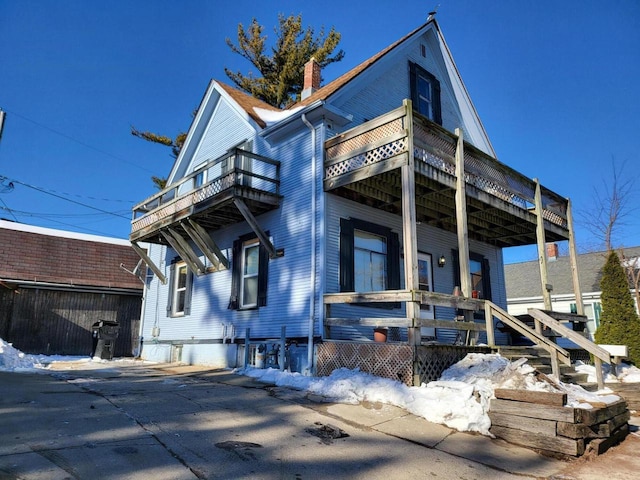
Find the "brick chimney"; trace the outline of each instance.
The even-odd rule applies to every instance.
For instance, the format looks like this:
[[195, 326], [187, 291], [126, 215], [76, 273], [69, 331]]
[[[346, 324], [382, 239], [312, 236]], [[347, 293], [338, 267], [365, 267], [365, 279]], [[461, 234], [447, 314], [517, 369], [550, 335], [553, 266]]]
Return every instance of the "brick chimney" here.
[[546, 248], [547, 258], [550, 260], [556, 260], [559, 256], [559, 252], [558, 245], [555, 243], [548, 243], [546, 244]]
[[303, 90], [301, 94], [301, 99], [303, 100], [307, 98], [317, 90], [320, 88], [321, 76], [321, 67], [313, 57], [305, 64], [304, 71], [304, 81]]

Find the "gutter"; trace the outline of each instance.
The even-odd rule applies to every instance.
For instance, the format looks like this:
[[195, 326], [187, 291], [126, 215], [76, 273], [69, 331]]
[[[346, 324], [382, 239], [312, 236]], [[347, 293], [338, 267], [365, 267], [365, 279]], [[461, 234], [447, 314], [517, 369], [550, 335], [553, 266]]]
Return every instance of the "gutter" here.
[[316, 152], [316, 132], [314, 126], [308, 121], [305, 113], [302, 113], [301, 118], [302, 122], [308, 127], [311, 133], [311, 146], [312, 150], [311, 165], [311, 184], [312, 188], [311, 211], [312, 215], [311, 220], [311, 270], [309, 290], [309, 324], [308, 341], [307, 364], [306, 374], [310, 376], [312, 371], [313, 357], [314, 324], [315, 314], [316, 288], [315, 289], [317, 271], [316, 262], [316, 215], [317, 211], [316, 176], [316, 165], [317, 161]]

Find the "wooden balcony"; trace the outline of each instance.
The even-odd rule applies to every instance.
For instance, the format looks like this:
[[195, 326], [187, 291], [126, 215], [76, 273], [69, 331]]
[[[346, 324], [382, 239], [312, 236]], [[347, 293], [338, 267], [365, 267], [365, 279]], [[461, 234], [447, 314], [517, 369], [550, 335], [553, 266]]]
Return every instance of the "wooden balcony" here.
[[[324, 190], [376, 208], [398, 214], [402, 212], [402, 179], [400, 167], [413, 161], [415, 173], [416, 221], [456, 233], [456, 153], [458, 136], [412, 111], [408, 102], [401, 107], [328, 140], [325, 144]], [[464, 176], [468, 230], [469, 238], [502, 247], [536, 244], [536, 197], [537, 183], [464, 141]], [[540, 185], [539, 190], [546, 241], [567, 240], [569, 235], [568, 216], [568, 200]]]
[[[161, 280], [167, 282], [163, 272], [155, 265], [138, 242], [170, 245], [187, 264], [193, 273], [199, 275], [223, 268], [229, 268], [229, 263], [208, 232], [240, 222], [246, 221], [272, 257], [281, 256], [282, 252], [277, 251], [255, 217], [279, 207], [281, 199], [280, 190], [280, 162], [240, 149], [234, 149], [222, 157], [209, 161], [202, 167], [134, 207], [130, 240], [134, 249]], [[212, 266], [207, 267], [201, 259], [198, 249], [208, 258]]]
[[245, 220], [245, 216], [242, 207], [238, 208], [238, 200], [245, 205], [252, 215], [256, 216], [278, 207], [281, 199], [279, 173], [281, 165], [277, 161], [239, 149], [235, 149], [221, 157], [208, 162], [205, 167], [185, 177], [149, 198], [134, 206], [130, 241], [166, 244], [166, 238], [160, 233], [167, 228], [172, 228], [188, 237], [182, 226], [188, 218], [206, 230], [215, 230]]

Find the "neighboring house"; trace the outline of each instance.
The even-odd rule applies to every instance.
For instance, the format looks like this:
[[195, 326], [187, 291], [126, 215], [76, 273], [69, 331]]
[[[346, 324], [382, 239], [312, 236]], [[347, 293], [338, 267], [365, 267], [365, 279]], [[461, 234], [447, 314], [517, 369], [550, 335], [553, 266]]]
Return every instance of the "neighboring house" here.
[[[313, 60], [306, 65], [303, 99], [288, 110], [278, 110], [216, 80], [209, 84], [169, 178], [166, 189], [135, 206], [130, 239], [155, 275], [148, 280], [143, 313], [144, 359], [232, 366], [241, 363], [244, 339], [268, 344], [282, 335], [302, 353], [300, 370], [314, 371], [312, 345], [346, 345], [350, 342], [373, 343], [374, 327], [387, 327], [392, 338], [411, 348], [398, 349], [399, 362], [412, 362], [412, 350], [425, 341], [444, 344], [460, 343], [458, 330], [447, 328], [466, 306], [464, 319], [483, 321], [482, 298], [507, 308], [502, 248], [536, 243], [538, 217], [548, 241], [569, 240], [568, 200], [496, 160], [495, 154], [436, 21], [432, 17], [426, 23], [326, 86], [320, 87], [320, 69]], [[465, 302], [452, 295], [458, 285]], [[140, 249], [137, 242], [149, 242], [148, 252]], [[401, 374], [388, 368], [386, 373], [397, 379]]]
[[[529, 308], [538, 308], [545, 309], [541, 291], [539, 262], [536, 260], [505, 265], [505, 272], [508, 312], [513, 315], [525, 314]], [[602, 310], [601, 301], [601, 286], [602, 270], [606, 262], [608, 252], [602, 251], [581, 254], [577, 256], [579, 279], [584, 307], [584, 313], [588, 318], [586, 326], [591, 338], [598, 327]], [[574, 293], [570, 261], [568, 256], [559, 256], [559, 251], [556, 244], [549, 244], [547, 248], [548, 268], [548, 279], [552, 289], [551, 294], [553, 310], [560, 312], [576, 312], [576, 297]], [[640, 256], [640, 247], [631, 247], [622, 249], [626, 258], [635, 262]], [[630, 284], [630, 291], [635, 294], [635, 288]]]
[[88, 355], [92, 353], [92, 325], [99, 320], [118, 321], [120, 332], [113, 351], [116, 356], [131, 356], [138, 347], [138, 339], [143, 288], [141, 280], [126, 270], [133, 271], [140, 260], [128, 242], [124, 240], [37, 227], [0, 219], [0, 337], [27, 353], [77, 355]]

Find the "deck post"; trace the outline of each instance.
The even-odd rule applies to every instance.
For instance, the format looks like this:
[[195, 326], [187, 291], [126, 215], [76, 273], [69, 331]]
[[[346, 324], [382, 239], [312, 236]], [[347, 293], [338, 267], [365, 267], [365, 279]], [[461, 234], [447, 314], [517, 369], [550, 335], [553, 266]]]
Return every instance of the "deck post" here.
[[491, 302], [485, 301], [485, 307], [484, 305], [485, 313], [486, 331], [487, 341], [488, 346], [495, 346], [495, 333], [493, 319], [493, 310], [491, 304]]
[[540, 272], [542, 295], [544, 302], [545, 310], [552, 310], [551, 289], [548, 278], [545, 231], [544, 227], [543, 208], [542, 202], [541, 185], [536, 177], [534, 180], [536, 186], [534, 199], [535, 205], [535, 211], [537, 223], [536, 233], [537, 241], [538, 257]]
[[[457, 233], [459, 257], [459, 263], [461, 288], [463, 296], [469, 298], [472, 296], [472, 291], [469, 258], [468, 230], [466, 200], [466, 192], [464, 156], [464, 138], [462, 129], [456, 128], [454, 133], [458, 136], [455, 155], [456, 169], [456, 189], [455, 196]], [[470, 310], [464, 310], [464, 321], [474, 322], [472, 310]], [[469, 339], [469, 332], [467, 335], [467, 343]]]
[[573, 225], [572, 205], [570, 199], [567, 199], [567, 226], [569, 233], [569, 252], [573, 286], [575, 297], [576, 309], [576, 313], [580, 315], [584, 315], [584, 305], [581, 290], [577, 261], [578, 256], [577, 251], [575, 237], [575, 233]]
[[[406, 121], [405, 128], [407, 132], [407, 162], [401, 167], [402, 187], [403, 248], [404, 254], [405, 286], [406, 290], [419, 291], [416, 215], [415, 182], [415, 164], [413, 142], [413, 117], [412, 102], [404, 99], [405, 117]], [[420, 327], [415, 325], [420, 313], [420, 298], [416, 297], [411, 301], [406, 301], [406, 316], [409, 321], [408, 334], [408, 344], [413, 346], [414, 354], [413, 385], [420, 385], [419, 372], [417, 368], [417, 347], [421, 342]]]

